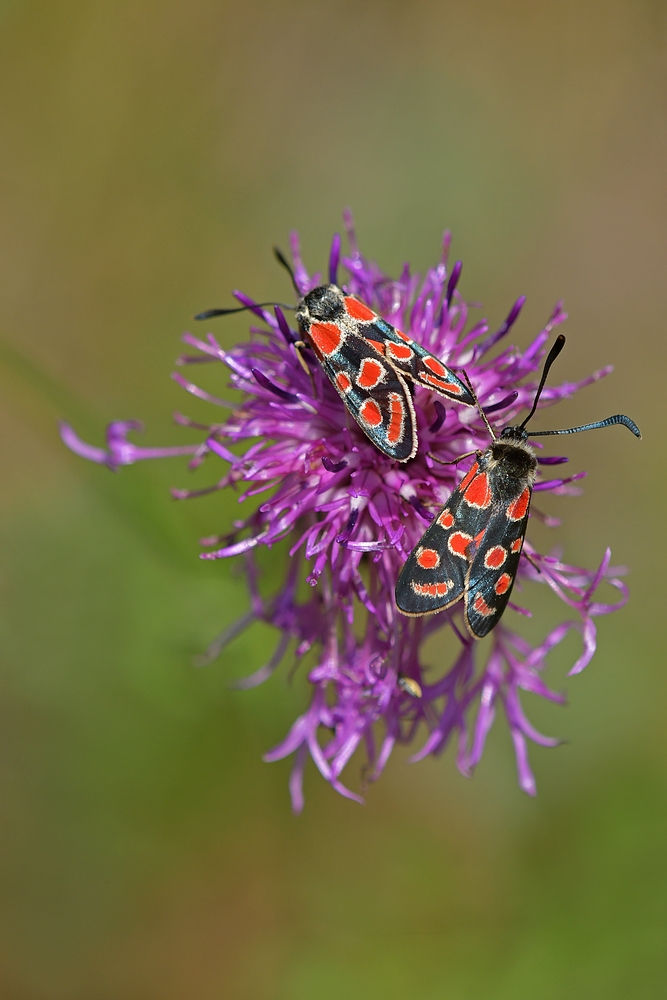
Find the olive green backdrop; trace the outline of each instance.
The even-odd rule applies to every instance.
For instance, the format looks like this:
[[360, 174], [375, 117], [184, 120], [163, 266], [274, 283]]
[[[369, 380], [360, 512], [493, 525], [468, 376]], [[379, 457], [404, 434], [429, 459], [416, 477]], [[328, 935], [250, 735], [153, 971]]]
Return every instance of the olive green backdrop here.
[[[667, 758], [665, 632], [665, 278], [667, 262], [667, 6], [657, 0], [454, 2], [119, 0], [113, 3], [3, 0], [0, 10], [1, 421], [2, 494], [0, 596], [0, 996], [13, 1000], [334, 1000], [459, 1000], [663, 998], [667, 990]], [[67, 453], [56, 436], [56, 419], [63, 416], [97, 444], [109, 419], [142, 417], [148, 444], [184, 443], [193, 437], [171, 424], [171, 410], [207, 413], [168, 379], [182, 333], [195, 310], [228, 302], [234, 286], [266, 298], [291, 294], [270, 248], [298, 227], [309, 267], [322, 267], [345, 205], [354, 209], [363, 250], [393, 272], [407, 259], [422, 270], [437, 257], [442, 229], [453, 228], [455, 257], [465, 261], [461, 289], [498, 324], [519, 293], [529, 297], [514, 337], [525, 345], [561, 295], [571, 315], [557, 376], [572, 379], [610, 362], [616, 373], [558, 408], [558, 426], [626, 411], [645, 431], [641, 444], [620, 428], [567, 440], [572, 469], [590, 471], [583, 498], [546, 498], [541, 505], [566, 519], [554, 536], [570, 561], [592, 565], [608, 545], [632, 570], [628, 608], [599, 623], [598, 655], [582, 677], [565, 679], [578, 647], [574, 638], [555, 656], [548, 680], [569, 692], [569, 708], [524, 702], [536, 724], [568, 741], [557, 750], [530, 749], [540, 795], [531, 801], [518, 790], [507, 727], [499, 720], [474, 781], [459, 777], [451, 755], [411, 767], [398, 752], [363, 808], [341, 799], [309, 770], [305, 814], [291, 817], [286, 786], [289, 764], [264, 765], [260, 754], [280, 739], [305, 703], [305, 684], [282, 671], [258, 691], [232, 692], [228, 681], [261, 665], [273, 638], [268, 628], [248, 632], [206, 671], [192, 668], [193, 656], [246, 606], [244, 584], [231, 565], [199, 562], [197, 538], [224, 529], [237, 509], [231, 496], [174, 504], [167, 488], [210, 480], [214, 466], [193, 479], [179, 459], [123, 469], [116, 477]], [[528, 599], [539, 613], [535, 636], [562, 613], [537, 587]], [[243, 317], [218, 327], [225, 344], [244, 335]], [[433, 643], [428, 656], [435, 667], [449, 655]], [[221, 390], [223, 373], [205, 371], [210, 389]]]

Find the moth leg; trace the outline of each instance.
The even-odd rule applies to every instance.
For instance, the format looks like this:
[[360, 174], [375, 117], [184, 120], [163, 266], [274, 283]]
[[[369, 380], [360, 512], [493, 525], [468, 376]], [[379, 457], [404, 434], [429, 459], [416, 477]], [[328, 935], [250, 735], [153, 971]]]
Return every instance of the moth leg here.
[[537, 565], [533, 559], [527, 552], [523, 551], [521, 554], [526, 558], [537, 572], [541, 574], [541, 568]]
[[304, 341], [299, 340], [294, 342], [295, 351], [299, 362], [305, 372], [308, 376], [313, 390], [313, 397], [316, 398], [317, 394], [313, 375], [302, 353], [302, 349], [307, 346]]
[[548, 515], [533, 505], [531, 507], [531, 516], [535, 516], [539, 520], [548, 527], [558, 527], [561, 523], [560, 519]]
[[457, 457], [457, 459], [445, 461], [438, 458], [430, 452], [427, 453], [428, 457], [440, 464], [445, 465], [454, 465], [465, 459], [474, 455], [481, 456], [481, 452], [474, 450]]

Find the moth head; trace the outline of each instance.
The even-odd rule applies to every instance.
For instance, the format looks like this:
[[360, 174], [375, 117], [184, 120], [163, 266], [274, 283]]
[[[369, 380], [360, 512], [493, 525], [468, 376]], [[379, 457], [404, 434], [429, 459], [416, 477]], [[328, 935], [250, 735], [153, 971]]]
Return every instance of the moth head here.
[[503, 429], [500, 436], [500, 440], [510, 443], [524, 443], [528, 437], [528, 433], [522, 425], [518, 425], [514, 426], [508, 426]]
[[297, 317], [306, 317], [311, 321], [332, 321], [338, 318], [344, 310], [344, 297], [340, 288], [332, 284], [319, 286], [307, 293], [299, 302]]

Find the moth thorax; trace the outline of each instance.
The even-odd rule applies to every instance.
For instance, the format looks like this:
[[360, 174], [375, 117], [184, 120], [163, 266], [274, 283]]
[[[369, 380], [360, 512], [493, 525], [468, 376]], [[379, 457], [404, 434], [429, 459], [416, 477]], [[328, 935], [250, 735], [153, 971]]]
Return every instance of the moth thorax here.
[[537, 461], [532, 451], [528, 445], [520, 441], [510, 441], [495, 440], [489, 448], [492, 462], [499, 464], [507, 471], [518, 477], [533, 479], [537, 466]]
[[297, 320], [302, 319], [313, 321], [332, 321], [339, 317], [344, 310], [343, 295], [340, 289], [335, 285], [318, 286], [318, 287], [306, 294], [300, 302], [297, 314]]

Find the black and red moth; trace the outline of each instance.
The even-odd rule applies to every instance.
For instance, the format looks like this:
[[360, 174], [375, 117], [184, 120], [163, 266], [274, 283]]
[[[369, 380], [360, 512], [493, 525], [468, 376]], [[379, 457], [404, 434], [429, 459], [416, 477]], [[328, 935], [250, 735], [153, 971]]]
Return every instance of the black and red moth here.
[[374, 444], [389, 457], [404, 462], [414, 457], [418, 445], [415, 412], [406, 379], [469, 406], [475, 406], [474, 396], [453, 371], [423, 347], [379, 316], [357, 297], [348, 294], [334, 283], [316, 288], [301, 298], [295, 313], [301, 336], [312, 347], [319, 362], [350, 413]]
[[534, 413], [550, 367], [564, 345], [566, 339], [561, 335], [556, 340], [547, 358], [531, 411], [521, 425], [505, 427], [498, 438], [486, 420], [493, 441], [485, 451], [475, 453], [476, 460], [408, 558], [396, 584], [396, 603], [401, 613], [411, 616], [430, 614], [448, 608], [463, 598], [465, 623], [473, 639], [483, 638], [495, 627], [507, 606], [516, 576], [527, 526], [532, 491], [538, 464], [527, 437], [573, 433], [618, 424], [626, 425], [639, 439], [642, 433], [628, 416], [618, 414], [597, 422], [567, 429], [527, 432], [526, 425]]
[[[407, 380], [469, 406], [475, 406], [474, 397], [467, 387], [449, 367], [408, 336], [384, 320], [358, 298], [347, 293], [334, 282], [316, 287], [298, 300], [296, 319], [303, 342], [312, 348], [320, 364], [351, 415], [380, 451], [396, 461], [405, 462], [414, 457], [418, 446], [415, 412]], [[208, 310], [195, 316], [197, 320], [234, 313], [275, 303], [263, 303], [239, 308]], [[292, 269], [281, 253], [276, 250], [278, 260], [289, 272], [296, 287]]]

